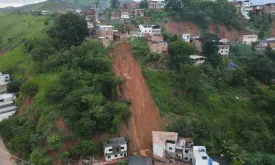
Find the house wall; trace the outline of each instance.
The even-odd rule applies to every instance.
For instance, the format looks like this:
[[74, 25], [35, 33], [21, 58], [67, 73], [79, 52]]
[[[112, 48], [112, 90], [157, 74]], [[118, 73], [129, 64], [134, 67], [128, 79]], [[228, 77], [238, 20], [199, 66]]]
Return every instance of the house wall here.
[[165, 5], [165, 0], [149, 0], [148, 3], [148, 7], [151, 9], [163, 9], [165, 7], [164, 3]]
[[205, 59], [198, 59], [196, 60], [195, 61], [195, 66], [197, 66], [203, 64], [205, 61]]
[[7, 74], [3, 74], [5, 75], [0, 75], [0, 85], [5, 85], [9, 83], [10, 81], [10, 76]]
[[177, 144], [167, 143], [166, 142], [165, 149], [166, 151], [175, 153], [176, 145]]
[[243, 38], [242, 43], [247, 45], [251, 45], [252, 43], [257, 41], [258, 37], [257, 39], [257, 35], [243, 35]]
[[229, 46], [227, 45], [218, 45], [219, 49], [218, 53], [222, 55], [223, 56], [228, 56], [229, 54]]
[[113, 40], [113, 28], [111, 27], [100, 27], [96, 32], [96, 36], [99, 37], [108, 37], [112, 42]]
[[158, 145], [160, 144], [153, 143], [153, 151], [154, 155], [155, 155], [162, 158], [164, 157], [164, 150], [165, 150], [164, 146]]
[[107, 161], [117, 159], [125, 157], [127, 157], [127, 153], [117, 153], [119, 154], [114, 154], [107, 156], [106, 154], [105, 159]]
[[129, 19], [131, 17], [128, 15], [121, 15], [121, 18], [124, 19]]
[[264, 14], [275, 14], [275, 4], [268, 4], [270, 5], [265, 5], [263, 10]]
[[[13, 101], [13, 99], [15, 99], [15, 96], [9, 94], [0, 95], [0, 102], [7, 102], [7, 101]], [[5, 95], [5, 96], [4, 95]], [[3, 96], [4, 96], [4, 97]]]
[[150, 53], [158, 53], [160, 54], [168, 51], [168, 44], [165, 42], [162, 42], [158, 43], [152, 43], [148, 45], [150, 50]]
[[142, 9], [135, 9], [135, 16], [144, 16], [144, 10]]
[[182, 34], [182, 39], [187, 42], [190, 43], [190, 39], [191, 35], [190, 33], [186, 34]]

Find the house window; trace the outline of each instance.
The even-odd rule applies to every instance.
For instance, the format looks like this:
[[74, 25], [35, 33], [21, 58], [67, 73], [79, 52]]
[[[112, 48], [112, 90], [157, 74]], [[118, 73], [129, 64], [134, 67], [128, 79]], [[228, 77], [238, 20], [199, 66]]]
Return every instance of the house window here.
[[4, 99], [1, 99], [0, 102], [4, 102]]
[[117, 157], [117, 155], [114, 156]]
[[124, 149], [124, 145], [123, 147], [120, 148], [123, 149]]
[[112, 150], [113, 149], [109, 149], [110, 153]]
[[111, 158], [109, 155], [108, 158]]
[[185, 150], [185, 153], [188, 153], [188, 150]]
[[123, 154], [120, 154], [120, 156], [123, 156]]
[[172, 150], [172, 147], [169, 147], [169, 150]]
[[185, 156], [185, 160], [188, 160], [187, 156], [186, 158]]

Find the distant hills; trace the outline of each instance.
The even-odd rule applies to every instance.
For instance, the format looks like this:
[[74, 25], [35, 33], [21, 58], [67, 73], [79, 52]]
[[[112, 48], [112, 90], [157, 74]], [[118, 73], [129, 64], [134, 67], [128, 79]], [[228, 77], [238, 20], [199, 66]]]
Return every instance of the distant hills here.
[[61, 10], [69, 8], [76, 9], [86, 9], [92, 5], [93, 4], [97, 2], [103, 3], [109, 1], [107, 0], [49, 0], [47, 1], [34, 4], [27, 5], [20, 7], [12, 7], [0, 8], [0, 12], [5, 13], [9, 12], [24, 11], [35, 9], [50, 10], [54, 11]]

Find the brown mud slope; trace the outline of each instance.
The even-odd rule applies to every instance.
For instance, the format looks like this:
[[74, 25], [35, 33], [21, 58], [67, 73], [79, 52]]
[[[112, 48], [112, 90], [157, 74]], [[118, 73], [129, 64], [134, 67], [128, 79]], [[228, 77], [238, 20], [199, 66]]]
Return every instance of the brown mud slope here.
[[113, 62], [113, 69], [116, 75], [124, 78], [124, 82], [121, 94], [123, 98], [131, 99], [132, 103], [130, 108], [132, 115], [129, 121], [129, 131], [124, 131], [122, 130], [121, 134], [126, 132], [129, 136], [130, 152], [132, 153], [138, 150], [150, 149], [152, 145], [152, 131], [162, 130], [162, 124], [158, 109], [149, 92], [142, 74], [141, 68], [134, 58], [132, 54], [132, 50], [131, 45], [125, 42], [118, 45], [110, 54], [115, 54]]
[[197, 25], [191, 22], [185, 21], [181, 21], [183, 22], [175, 23], [177, 22], [164, 23], [164, 26], [165, 28], [168, 32], [169, 33], [175, 34], [179, 36], [181, 36], [183, 32], [184, 33], [190, 33], [192, 37], [200, 35], [200, 31]]
[[217, 31], [216, 33], [216, 25], [212, 24], [211, 23], [208, 27], [209, 31], [213, 33], [215, 33], [221, 38], [225, 38], [229, 40], [230, 42], [235, 43], [239, 40], [239, 37], [244, 33], [235, 29], [229, 30], [225, 27], [227, 26], [222, 25], [218, 25], [219, 29], [218, 33]]

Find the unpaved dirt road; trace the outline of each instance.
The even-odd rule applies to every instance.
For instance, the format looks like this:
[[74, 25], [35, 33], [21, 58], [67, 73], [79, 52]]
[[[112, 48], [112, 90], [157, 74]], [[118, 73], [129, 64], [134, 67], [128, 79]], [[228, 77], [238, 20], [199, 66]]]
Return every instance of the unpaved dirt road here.
[[[129, 147], [130, 153], [136, 152], [137, 150], [152, 149], [152, 131], [157, 131], [162, 130], [162, 121], [159, 114], [158, 109], [155, 103], [150, 94], [143, 77], [140, 65], [136, 62], [132, 54], [132, 49], [130, 44], [123, 42], [118, 45], [110, 54], [115, 54], [113, 60], [113, 69], [116, 75], [124, 78], [124, 83], [122, 87], [121, 97], [129, 99], [133, 102], [130, 108], [132, 115], [129, 121], [129, 125], [128, 130], [124, 123], [120, 128], [120, 136], [129, 136]], [[122, 130], [126, 128], [127, 130]]]

